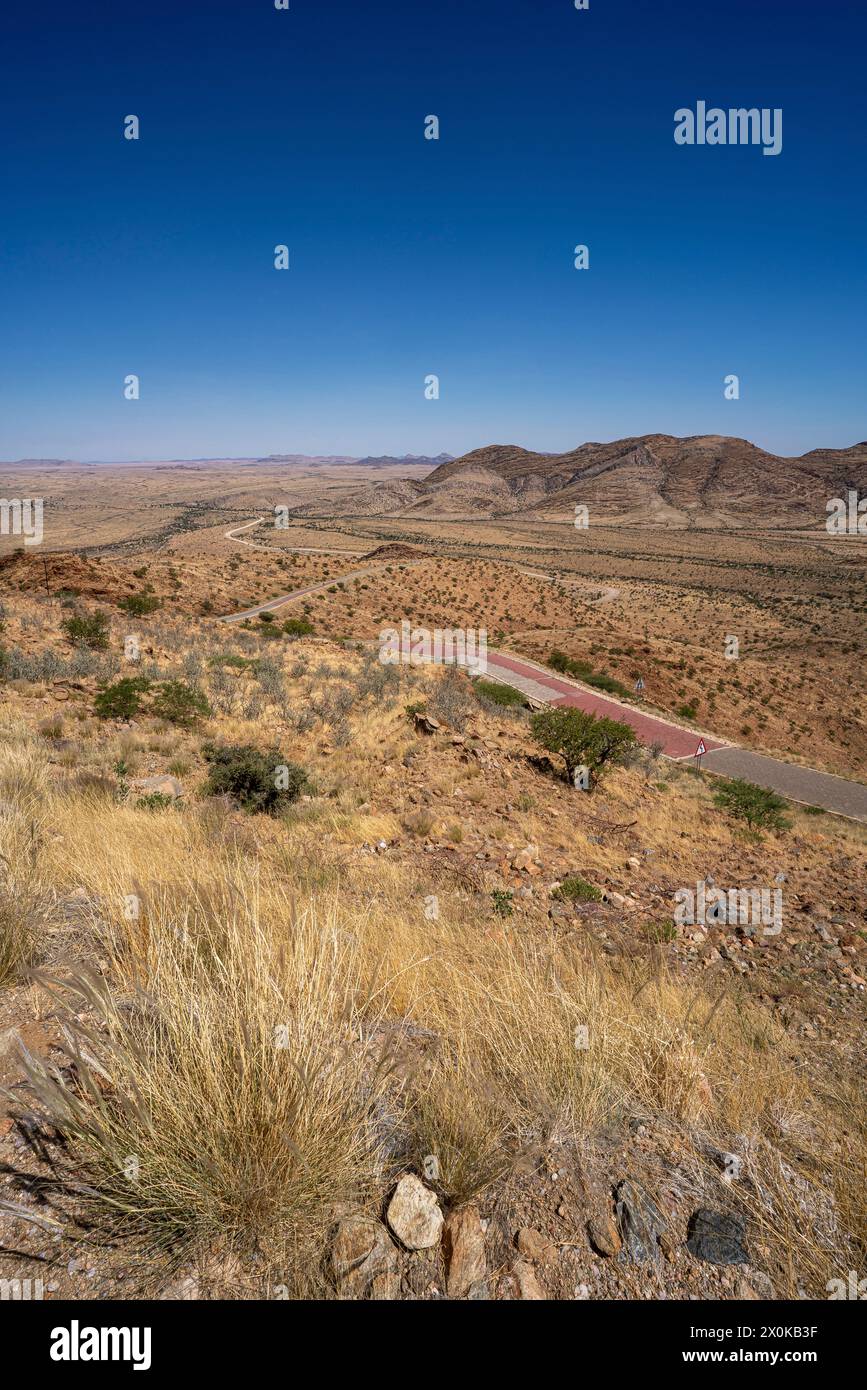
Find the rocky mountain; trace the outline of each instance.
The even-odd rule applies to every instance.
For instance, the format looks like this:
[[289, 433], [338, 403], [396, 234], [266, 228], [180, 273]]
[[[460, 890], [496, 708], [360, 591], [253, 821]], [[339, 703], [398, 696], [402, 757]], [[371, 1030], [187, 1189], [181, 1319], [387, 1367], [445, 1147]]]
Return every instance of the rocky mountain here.
[[570, 520], [579, 504], [607, 520], [635, 524], [699, 527], [824, 528], [827, 501], [850, 490], [867, 491], [867, 441], [840, 450], [818, 449], [796, 458], [776, 456], [743, 439], [714, 435], [685, 437], [655, 434], [601, 443], [586, 443], [565, 454], [541, 454], [511, 445], [491, 445], [439, 465], [421, 482], [397, 480], [387, 489], [365, 484], [343, 501], [342, 509], [353, 515], [395, 514], [463, 517], [480, 515]]

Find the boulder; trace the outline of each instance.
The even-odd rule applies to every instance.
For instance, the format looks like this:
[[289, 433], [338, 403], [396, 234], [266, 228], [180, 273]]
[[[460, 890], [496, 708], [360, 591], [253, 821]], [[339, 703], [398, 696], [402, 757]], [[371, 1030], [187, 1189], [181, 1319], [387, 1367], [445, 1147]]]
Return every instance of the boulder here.
[[131, 785], [139, 792], [145, 795], [157, 793], [175, 799], [181, 798], [184, 794], [181, 782], [174, 777], [167, 774], [159, 774], [134, 780]]

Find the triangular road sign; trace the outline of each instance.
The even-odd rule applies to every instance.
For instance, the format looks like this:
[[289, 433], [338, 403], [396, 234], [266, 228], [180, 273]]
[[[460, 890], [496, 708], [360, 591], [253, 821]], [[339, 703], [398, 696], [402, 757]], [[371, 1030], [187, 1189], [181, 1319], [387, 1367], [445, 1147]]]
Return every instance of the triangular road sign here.
[[699, 758], [707, 752], [703, 739], [700, 739], [697, 748], [695, 752], [694, 757]]

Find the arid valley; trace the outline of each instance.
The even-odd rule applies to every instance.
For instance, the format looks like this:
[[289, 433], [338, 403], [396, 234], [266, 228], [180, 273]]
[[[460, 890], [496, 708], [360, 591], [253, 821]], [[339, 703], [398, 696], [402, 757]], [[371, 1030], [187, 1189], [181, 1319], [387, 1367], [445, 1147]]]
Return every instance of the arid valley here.
[[[866, 1135], [856, 1099], [864, 1080], [867, 534], [829, 534], [826, 501], [864, 487], [867, 445], [779, 460], [740, 440], [648, 436], [553, 456], [494, 446], [460, 459], [253, 458], [104, 465], [32, 460], [0, 466], [0, 493], [43, 502], [41, 543], [11, 533], [0, 540], [0, 857], [0, 1276], [40, 1279], [50, 1298], [437, 1299], [814, 1298], [863, 1259]], [[491, 655], [487, 672], [424, 661], [382, 663], [380, 634], [405, 622], [414, 630], [485, 632]], [[579, 784], [569, 740], [589, 709], [610, 717], [622, 740]], [[683, 914], [692, 893], [718, 895], [721, 912]], [[762, 903], [761, 914], [725, 913], [729, 893]]]

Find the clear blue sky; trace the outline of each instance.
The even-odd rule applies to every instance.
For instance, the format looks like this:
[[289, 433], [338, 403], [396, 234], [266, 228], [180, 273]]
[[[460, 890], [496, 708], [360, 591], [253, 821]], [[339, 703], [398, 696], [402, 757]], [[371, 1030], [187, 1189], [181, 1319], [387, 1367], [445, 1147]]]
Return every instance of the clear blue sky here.
[[[116, 459], [272, 453], [460, 452], [494, 441], [550, 450], [647, 431], [737, 434], [784, 453], [867, 438], [867, 181], [865, 175], [867, 16], [860, 0], [726, 0], [593, 0], [585, 13], [568, 0], [292, 0], [286, 13], [267, 0], [145, 0], [135, 3], [19, 5], [3, 19], [0, 455]], [[783, 153], [766, 158], [758, 147], [677, 147], [673, 111], [702, 99], [711, 105], [783, 108]], [[741, 400], [723, 400], [723, 376], [740, 375]], [[273, 270], [275, 244], [290, 245], [291, 270]], [[141, 376], [141, 400], [124, 401], [123, 378]], [[590, 271], [573, 269], [575, 244], [590, 245]], [[423, 139], [425, 115], [441, 118], [440, 142]], [[123, 139], [123, 117], [140, 116], [140, 141]], [[441, 399], [424, 400], [426, 374], [440, 375]]]

